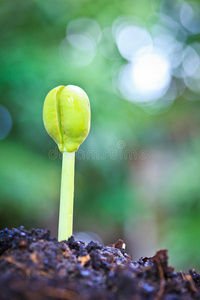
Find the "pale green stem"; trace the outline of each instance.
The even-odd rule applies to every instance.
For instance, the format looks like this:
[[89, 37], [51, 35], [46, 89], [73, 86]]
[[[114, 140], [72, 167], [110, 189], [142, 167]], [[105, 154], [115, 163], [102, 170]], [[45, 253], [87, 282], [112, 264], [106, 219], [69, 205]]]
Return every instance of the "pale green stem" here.
[[63, 154], [62, 167], [61, 189], [60, 196], [60, 205], [59, 220], [58, 239], [59, 241], [68, 239], [72, 234], [73, 222], [73, 210], [74, 188], [74, 172], [75, 152], [64, 152]]

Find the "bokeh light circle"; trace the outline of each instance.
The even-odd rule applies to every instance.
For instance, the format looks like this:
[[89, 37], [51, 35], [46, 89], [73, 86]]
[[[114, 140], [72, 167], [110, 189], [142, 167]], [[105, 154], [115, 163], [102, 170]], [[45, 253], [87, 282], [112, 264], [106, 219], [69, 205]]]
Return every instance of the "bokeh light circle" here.
[[0, 105], [0, 140], [1, 140], [7, 137], [12, 127], [12, 120], [11, 116], [9, 112], [4, 106]]

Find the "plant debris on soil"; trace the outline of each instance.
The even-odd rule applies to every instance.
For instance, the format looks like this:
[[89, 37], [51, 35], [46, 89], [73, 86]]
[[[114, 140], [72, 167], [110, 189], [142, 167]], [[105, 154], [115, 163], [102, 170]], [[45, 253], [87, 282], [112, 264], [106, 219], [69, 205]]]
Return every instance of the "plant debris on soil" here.
[[22, 226], [17, 229], [5, 229], [0, 232], [0, 300], [22, 300], [26, 299], [31, 300], [55, 299], [78, 300], [115, 300], [164, 299], [168, 300], [185, 299], [200, 299], [200, 275], [193, 269], [187, 273], [181, 272], [174, 273], [174, 268], [168, 266], [168, 261], [167, 250], [160, 250], [152, 257], [141, 258], [137, 261], [132, 261], [130, 256], [125, 253], [124, 243], [121, 239], [115, 244], [107, 246], [101, 246], [99, 243], [91, 241], [88, 245], [81, 241], [76, 241], [73, 236], [66, 241], [58, 242], [56, 238], [51, 238], [49, 230], [32, 229], [28, 232]]

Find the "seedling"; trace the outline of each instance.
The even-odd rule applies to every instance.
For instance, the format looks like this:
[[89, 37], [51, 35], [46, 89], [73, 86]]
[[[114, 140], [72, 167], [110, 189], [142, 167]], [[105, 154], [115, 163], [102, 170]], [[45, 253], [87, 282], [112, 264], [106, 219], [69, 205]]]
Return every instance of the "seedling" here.
[[75, 153], [78, 149], [81, 143], [84, 141], [88, 134], [90, 129], [90, 121], [91, 117], [89, 100], [87, 95], [81, 88], [71, 85], [66, 86], [59, 86], [51, 90], [47, 95], [45, 99], [43, 111], [43, 118], [45, 127], [48, 133], [54, 140], [57, 144], [62, 154], [63, 152], [62, 167], [60, 202], [59, 218], [58, 239], [60, 241], [66, 239], [72, 235], [73, 221], [73, 209], [74, 187], [74, 175]]

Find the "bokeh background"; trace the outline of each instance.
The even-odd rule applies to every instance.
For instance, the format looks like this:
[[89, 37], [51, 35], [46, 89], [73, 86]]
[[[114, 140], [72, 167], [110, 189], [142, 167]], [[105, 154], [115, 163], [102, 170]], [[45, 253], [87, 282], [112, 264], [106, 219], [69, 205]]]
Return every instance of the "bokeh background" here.
[[28, 230], [32, 227], [50, 228], [53, 235], [57, 235], [61, 166], [62, 160], [55, 143], [47, 134], [43, 126], [42, 111], [45, 95], [55, 86], [73, 84], [82, 87], [88, 94], [91, 102], [92, 120], [91, 132], [76, 154], [74, 221], [74, 232], [82, 239], [94, 239], [101, 240], [106, 244], [114, 243], [119, 238], [125, 239], [127, 251], [135, 259], [144, 256], [153, 255], [158, 248], [169, 248], [170, 263], [177, 269], [200, 268], [200, 128], [200, 3], [196, 1], [152, 0], [95, 1], [89, 0], [27, 0], [2, 0], [0, 4], [0, 35], [1, 39], [0, 58], [0, 228], [24, 225]]

